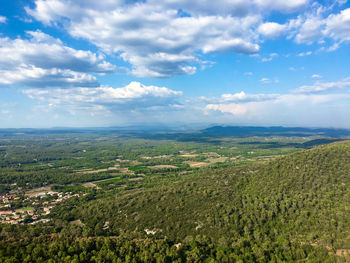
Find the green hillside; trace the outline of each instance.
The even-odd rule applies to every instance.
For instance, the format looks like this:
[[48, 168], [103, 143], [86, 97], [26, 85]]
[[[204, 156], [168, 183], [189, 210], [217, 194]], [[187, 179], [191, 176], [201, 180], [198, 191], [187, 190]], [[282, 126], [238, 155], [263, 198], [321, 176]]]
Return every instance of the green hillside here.
[[42, 262], [50, 258], [51, 262], [119, 262], [145, 262], [328, 262], [345, 262], [350, 259], [350, 187], [350, 142], [337, 142], [272, 160], [268, 162], [212, 170], [202, 169], [192, 174], [170, 176], [151, 183], [144, 182], [141, 188], [126, 189], [68, 200], [55, 208], [51, 215], [52, 219], [51, 223], [28, 226], [1, 226], [0, 262]]

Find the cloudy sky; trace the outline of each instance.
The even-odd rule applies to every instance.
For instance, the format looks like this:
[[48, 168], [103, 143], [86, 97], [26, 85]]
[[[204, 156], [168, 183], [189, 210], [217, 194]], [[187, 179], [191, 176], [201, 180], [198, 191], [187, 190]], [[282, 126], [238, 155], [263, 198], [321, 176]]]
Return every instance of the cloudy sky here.
[[326, 0], [322, 1], [306, 0], [139, 0], [0, 0], [0, 127], [42, 127], [65, 126], [73, 127], [96, 126], [117, 126], [147, 124], [179, 125], [204, 124], [307, 126], [312, 127], [350, 127], [350, 3], [345, 0]]

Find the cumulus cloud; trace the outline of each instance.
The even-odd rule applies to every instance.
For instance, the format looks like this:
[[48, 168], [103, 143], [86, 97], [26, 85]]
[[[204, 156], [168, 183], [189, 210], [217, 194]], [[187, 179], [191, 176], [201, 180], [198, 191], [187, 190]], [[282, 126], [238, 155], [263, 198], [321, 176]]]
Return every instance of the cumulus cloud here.
[[[129, 1], [123, 0], [98, 2], [90, 0], [35, 0], [34, 8], [26, 7], [27, 13], [39, 21], [47, 25], [64, 27], [71, 36], [88, 40], [106, 53], [116, 55], [129, 64], [131, 74], [140, 77], [169, 77], [183, 74], [187, 75], [196, 73], [198, 68], [202, 69], [201, 53], [228, 52], [246, 54], [256, 54], [260, 49], [260, 45], [264, 39], [275, 39], [285, 34], [299, 44], [311, 44], [315, 42], [321, 43], [326, 38], [335, 41], [332, 46], [324, 49], [331, 51], [337, 49], [342, 41], [349, 41], [350, 9], [346, 9], [337, 14], [331, 14], [335, 6], [341, 6], [342, 2], [328, 6], [324, 6], [314, 1], [304, 0], [287, 1], [283, 0], [219, 0], [215, 1], [205, 0], [162, 0]], [[300, 12], [297, 18], [291, 19], [284, 24], [263, 20], [271, 12], [289, 13]], [[264, 59], [269, 61], [272, 57]]]
[[246, 16], [247, 14], [265, 11], [277, 11], [285, 13], [289, 13], [302, 10], [307, 6], [309, 0], [296, 0], [292, 1], [276, 0], [255, 0], [251, 1], [239, 0], [218, 0], [214, 2], [210, 0], [194, 0], [190, 1], [184, 0], [162, 0], [132, 1], [120, 0], [114, 1], [110, 0], [99, 2], [88, 0], [35, 0], [36, 7], [33, 9], [26, 7], [27, 12], [41, 21], [47, 24], [54, 23], [61, 18], [63, 14], [70, 18], [81, 18], [81, 11], [88, 10], [107, 11], [121, 7], [126, 8], [136, 4], [137, 5], [146, 3], [148, 5], [154, 8], [160, 8], [164, 10], [182, 10], [181, 14], [184, 16], [188, 15], [201, 16], [219, 15], [223, 16], [228, 15], [238, 17]]
[[267, 9], [284, 12], [285, 13], [290, 13], [294, 12], [299, 11], [305, 8], [309, 2], [309, 0], [295, 0], [291, 1], [281, 0], [255, 0], [256, 3], [262, 8]]
[[223, 113], [229, 113], [233, 115], [242, 115], [246, 114], [247, 110], [247, 109], [246, 105], [237, 104], [233, 103], [228, 103], [230, 104], [210, 104], [206, 105], [205, 110], [208, 110], [219, 111]]
[[323, 36], [322, 31], [322, 26], [324, 25], [324, 21], [319, 12], [316, 14], [308, 14], [305, 16], [300, 15], [297, 19], [294, 19], [289, 22], [289, 29], [295, 34], [294, 39], [296, 43], [301, 44], [311, 44], [316, 41], [320, 40]]
[[[225, 117], [226, 122], [230, 120], [241, 123], [258, 125], [275, 125], [326, 126], [332, 125], [340, 127], [346, 127], [349, 122], [347, 117], [350, 113], [348, 105], [350, 94], [294, 94], [238, 94], [237, 97], [266, 97], [269, 99], [241, 101], [230, 102], [232, 101], [218, 101], [215, 103], [209, 103], [204, 106], [203, 110], [208, 116], [208, 118], [214, 114], [217, 119]], [[335, 115], [339, 118], [334, 118]]]
[[247, 114], [251, 110], [249, 105], [254, 105], [259, 102], [270, 101], [276, 100], [279, 96], [279, 94], [246, 94], [243, 90], [242, 92], [231, 94], [223, 94], [218, 98], [213, 98], [201, 97], [199, 101], [206, 103], [204, 110], [207, 113], [211, 111], [224, 113], [228, 113], [235, 116], [243, 116]]
[[77, 50], [64, 45], [62, 41], [54, 38], [40, 31], [28, 31], [27, 34], [30, 39], [22, 39], [18, 38], [13, 40], [8, 38], [0, 38], [0, 65], [16, 65], [21, 64], [34, 65], [38, 67], [46, 69], [53, 68], [68, 69], [80, 72], [109, 73], [117, 68], [113, 65], [105, 61], [103, 56], [93, 53], [89, 51]]
[[275, 39], [279, 37], [286, 31], [287, 27], [286, 25], [283, 25], [273, 22], [262, 23], [258, 28], [258, 32], [262, 35], [266, 37], [271, 39]]
[[[257, 53], [259, 49], [259, 34], [253, 29], [261, 23], [261, 13], [252, 12], [253, 8], [261, 9], [268, 6], [265, 1], [224, 0], [216, 1], [185, 1], [181, 0], [161, 1], [152, 0], [139, 2], [117, 1], [107, 1], [98, 5], [90, 1], [50, 0], [36, 0], [34, 9], [26, 8], [27, 12], [38, 20], [48, 25], [62, 24], [72, 36], [89, 40], [108, 54], [116, 54], [131, 65], [131, 74], [142, 77], [168, 77], [181, 74], [194, 74], [201, 63], [198, 53], [227, 52], [250, 54]], [[283, 11], [289, 8], [288, 5], [280, 5]], [[273, 9], [280, 10], [277, 5]]]
[[274, 100], [250, 102], [244, 103], [224, 103], [208, 104], [203, 107], [203, 111], [206, 115], [207, 119], [214, 118], [216, 123], [220, 120], [225, 123], [251, 125], [279, 125], [313, 127], [348, 127], [350, 110], [348, 106], [350, 98], [350, 94], [344, 93], [342, 94], [282, 94]]
[[343, 41], [349, 41], [350, 39], [350, 8], [343, 10], [338, 14], [333, 14], [329, 15], [329, 16], [325, 22], [325, 28], [323, 32], [325, 35], [336, 40]]
[[333, 91], [342, 89], [350, 87], [350, 78], [346, 78], [346, 79], [340, 81], [332, 82], [317, 82], [313, 85], [308, 85], [302, 86], [292, 91], [295, 93], [315, 93], [327, 91], [331, 90]]
[[42, 87], [55, 86], [59, 87], [66, 86], [98, 86], [97, 78], [90, 73], [95, 73], [99, 74], [113, 72], [117, 67], [105, 61], [103, 56], [88, 51], [78, 50], [66, 46], [58, 39], [56, 39], [40, 31], [27, 31], [28, 39], [20, 39], [0, 38], [0, 84], [4, 84], [8, 85], [15, 84], [19, 84]]
[[244, 16], [251, 12], [263, 11], [277, 11], [285, 13], [290, 13], [301, 10], [306, 7], [309, 1], [307, 0], [296, 0], [292, 1], [278, 0], [255, 0], [251, 1], [241, 0], [219, 0], [215, 1], [207, 0], [194, 0], [190, 1], [184, 0], [166, 0], [162, 1], [156, 0], [150, 0], [149, 2], [153, 4], [158, 4], [163, 1], [162, 5], [174, 8], [181, 8], [190, 13], [205, 15], [221, 14], [222, 15]]
[[256, 103], [260, 102], [273, 101], [277, 100], [280, 96], [279, 94], [246, 94], [243, 90], [242, 92], [231, 94], [222, 94], [220, 98], [210, 98], [202, 97], [200, 101], [206, 102], [205, 111], [216, 111], [224, 113], [229, 113], [233, 115], [239, 116], [244, 115], [249, 111], [250, 105], [254, 105]]
[[[350, 87], [350, 78], [346, 78], [342, 80], [331, 82], [321, 82], [317, 81], [314, 85], [306, 86], [302, 86], [288, 93], [283, 94], [279, 93], [247, 93], [243, 91], [237, 93], [227, 94], [223, 94], [217, 98], [211, 98], [201, 97], [200, 101], [203, 105], [203, 110], [207, 115], [214, 114], [220, 116], [232, 117], [236, 121], [241, 121], [245, 123], [251, 121], [255, 124], [261, 122], [267, 124], [263, 120], [274, 119], [281, 125], [285, 119], [288, 119], [289, 126], [295, 118], [296, 124], [300, 124], [300, 116], [309, 121], [312, 119], [314, 124], [318, 122], [313, 118], [319, 118], [319, 124], [322, 124], [322, 116], [330, 116], [335, 113], [341, 120], [345, 119], [339, 115], [339, 111], [343, 113], [340, 109], [350, 113], [348, 105], [350, 97], [349, 89]], [[313, 77], [318, 78], [322, 76], [314, 74]], [[324, 112], [322, 114], [312, 114], [316, 112]], [[335, 122], [338, 126], [340, 122]], [[333, 121], [333, 118], [328, 119]]]
[[196, 72], [198, 60], [195, 54], [199, 51], [204, 53], [217, 52], [233, 52], [247, 54], [259, 52], [259, 46], [255, 43], [256, 35], [250, 28], [260, 20], [254, 15], [241, 18], [212, 16], [198, 17], [179, 17], [177, 11], [171, 10], [156, 9], [145, 4], [140, 4], [122, 10], [118, 9], [110, 12], [95, 12], [93, 17], [88, 20], [72, 22], [68, 30], [73, 36], [87, 39], [101, 48], [106, 52], [119, 53], [121, 58], [132, 65], [132, 73], [137, 76], [144, 77], [169, 77], [173, 75], [190, 74]]
[[66, 69], [59, 69], [55, 68], [51, 69], [45, 69], [36, 67], [32, 65], [23, 65], [23, 64], [19, 66], [10, 70], [0, 69], [0, 84], [4, 85], [21, 84], [28, 86], [39, 87], [81, 87], [94, 87], [98, 86], [98, 82], [95, 76], [84, 73], [76, 72]]
[[239, 92], [241, 93], [229, 94], [224, 94], [221, 96], [221, 100], [224, 102], [243, 102], [262, 101], [271, 100], [275, 99], [280, 95], [276, 94], [247, 94], [243, 91]]
[[184, 0], [166, 0], [162, 1], [156, 0], [150, 0], [147, 2], [151, 5], [160, 5], [164, 8], [171, 9], [176, 9], [174, 10], [180, 9], [189, 14], [198, 15], [196, 16], [203, 15], [218, 15], [216, 14], [227, 15], [239, 16], [241, 17], [246, 15], [250, 12], [250, 8], [253, 4], [248, 1], [242, 0], [219, 0], [215, 1], [207, 0], [194, 0], [190, 1]]
[[7, 22], [7, 18], [4, 16], [0, 16], [0, 23], [6, 23]]
[[146, 108], [158, 106], [168, 106], [174, 104], [178, 104], [177, 99], [182, 96], [182, 91], [176, 91], [163, 87], [151, 86], [147, 86], [137, 82], [132, 82], [123, 88], [115, 88], [103, 86], [92, 88], [83, 88], [83, 87], [64, 89], [27, 89], [23, 91], [29, 98], [47, 103], [50, 105], [64, 105], [97, 107], [95, 105], [100, 105], [109, 109], [128, 110], [142, 108]]
[[328, 48], [328, 51], [333, 51], [339, 47], [339, 43], [344, 42], [350, 40], [350, 8], [345, 9], [336, 14], [331, 12], [334, 5], [327, 7], [317, 4], [315, 4], [313, 9], [309, 12], [303, 15], [299, 15], [296, 19], [291, 19], [288, 25], [288, 29], [290, 32], [292, 38], [293, 36], [296, 43], [313, 44], [311, 43], [317, 42], [324, 43], [324, 39], [329, 39], [335, 41], [335, 42], [332, 46]]

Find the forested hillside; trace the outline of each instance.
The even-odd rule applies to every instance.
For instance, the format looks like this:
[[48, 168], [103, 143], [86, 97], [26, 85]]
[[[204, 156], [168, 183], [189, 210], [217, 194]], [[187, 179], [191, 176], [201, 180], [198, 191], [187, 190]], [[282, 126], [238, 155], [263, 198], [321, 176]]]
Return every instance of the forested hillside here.
[[121, 188], [117, 191], [99, 192], [97, 190], [81, 197], [69, 199], [53, 209], [50, 223], [31, 225], [1, 225], [0, 262], [191, 262], [345, 262], [350, 259], [350, 142], [337, 142], [332, 144], [321, 146], [275, 159], [267, 162], [213, 169], [201, 169], [190, 174], [177, 173], [154, 181], [147, 179], [140, 187], [130, 188]]

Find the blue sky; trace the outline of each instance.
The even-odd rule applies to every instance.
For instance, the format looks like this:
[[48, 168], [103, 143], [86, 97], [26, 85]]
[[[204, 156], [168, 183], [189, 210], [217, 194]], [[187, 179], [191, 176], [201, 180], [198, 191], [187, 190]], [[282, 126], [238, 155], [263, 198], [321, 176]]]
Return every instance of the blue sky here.
[[350, 128], [350, 2], [342, 0], [315, 1], [311, 0], [216, 0], [162, 0], [107, 0], [103, 1], [85, 0], [0, 0], [0, 127], [43, 127], [66, 126], [73, 127], [96, 126], [155, 125], [159, 124], [176, 126], [197, 124], [256, 125], [270, 125]]

